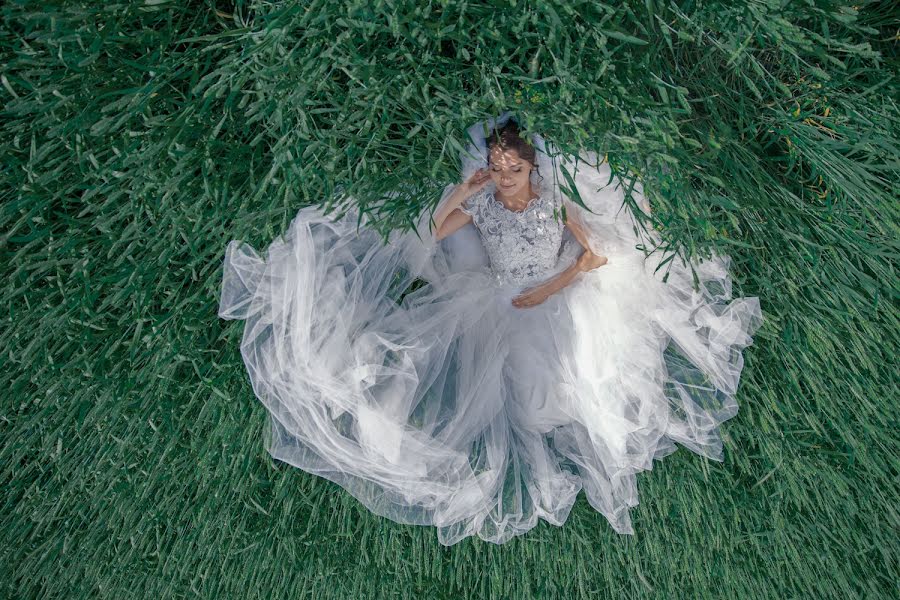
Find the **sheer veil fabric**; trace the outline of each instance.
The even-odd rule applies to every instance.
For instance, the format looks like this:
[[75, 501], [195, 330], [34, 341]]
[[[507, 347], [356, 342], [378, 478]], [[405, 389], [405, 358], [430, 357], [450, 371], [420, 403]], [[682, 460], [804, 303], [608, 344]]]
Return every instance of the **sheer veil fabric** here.
[[[540, 206], [522, 215], [493, 204], [490, 188], [461, 208], [478, 218], [445, 240], [436, 242], [427, 210], [415, 231], [393, 232], [387, 245], [364, 223], [358, 232], [355, 209], [335, 221], [312, 206], [300, 209], [287, 231], [262, 254], [237, 239], [226, 247], [219, 311], [220, 318], [245, 320], [240, 350], [255, 394], [271, 415], [266, 447], [273, 457], [336, 483], [375, 513], [400, 523], [435, 526], [440, 544], [451, 545], [469, 536], [500, 544], [535, 527], [539, 519], [562, 526], [581, 490], [618, 533], [634, 534], [629, 509], [639, 504], [635, 475], [680, 446], [717, 461], [724, 455], [718, 426], [738, 412], [735, 395], [743, 365], [742, 352], [763, 320], [758, 298], [732, 298], [727, 256], [693, 264], [701, 283], [695, 291], [689, 266], [671, 261], [667, 283], [654, 270], [661, 259], [639, 251], [634, 217], [623, 204], [624, 190], [607, 165], [589, 167], [580, 162], [573, 179], [590, 213], [563, 196], [558, 185], [561, 168], [575, 169], [573, 160], [553, 156], [552, 148], [537, 135], [531, 139], [538, 151]], [[510, 301], [530, 285], [499, 281], [485, 247], [505, 249], [489, 236], [539, 235], [561, 205], [589, 231], [591, 249], [609, 258], [607, 265], [577, 276], [574, 282], [536, 307], [517, 309]], [[462, 158], [463, 180], [486, 163], [485, 128], [506, 121], [508, 113], [469, 128], [472, 143]], [[570, 266], [582, 249], [566, 229], [546, 278]], [[417, 277], [426, 284], [403, 295]], [[446, 187], [441, 203], [449, 198], [453, 185]]]

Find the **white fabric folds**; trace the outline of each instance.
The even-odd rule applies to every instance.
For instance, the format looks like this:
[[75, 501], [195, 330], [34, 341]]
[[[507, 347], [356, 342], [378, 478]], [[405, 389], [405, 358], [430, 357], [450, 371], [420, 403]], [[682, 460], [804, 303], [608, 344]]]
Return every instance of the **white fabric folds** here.
[[[677, 259], [655, 274], [660, 259], [635, 249], [634, 217], [623, 205], [623, 190], [606, 165], [590, 169], [581, 164], [573, 179], [592, 214], [568, 200], [566, 206], [589, 229], [592, 249], [610, 259], [607, 265], [577, 276], [574, 282], [537, 307], [516, 309], [510, 301], [525, 288], [497, 282], [481, 247], [479, 232], [471, 225], [436, 243], [425, 214], [417, 232], [394, 232], [388, 245], [364, 223], [358, 232], [355, 210], [335, 222], [314, 207], [301, 208], [288, 231], [262, 254], [236, 239], [226, 247], [219, 317], [245, 320], [241, 351], [255, 394], [271, 414], [271, 433], [265, 444], [273, 457], [339, 484], [374, 513], [401, 523], [435, 526], [441, 543], [449, 546], [471, 535], [499, 544], [534, 527], [539, 519], [562, 526], [581, 490], [618, 533], [634, 533], [628, 511], [639, 502], [635, 476], [680, 445], [714, 460], [723, 459], [719, 424], [737, 414], [735, 395], [743, 365], [742, 352], [763, 320], [757, 297], [732, 299], [727, 256], [694, 264], [701, 285], [694, 291], [690, 270]], [[571, 264], [580, 249], [568, 233], [561, 247], [559, 270]], [[416, 278], [426, 283], [399, 300]], [[478, 166], [469, 159], [464, 177]]]

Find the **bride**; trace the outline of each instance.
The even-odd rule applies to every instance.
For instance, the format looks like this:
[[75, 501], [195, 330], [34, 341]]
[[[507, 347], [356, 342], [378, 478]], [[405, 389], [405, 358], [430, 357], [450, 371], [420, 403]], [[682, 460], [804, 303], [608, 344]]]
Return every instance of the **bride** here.
[[[470, 146], [463, 156], [463, 183], [447, 187], [432, 219], [423, 214], [416, 231], [393, 232], [387, 245], [364, 221], [358, 231], [356, 210], [334, 221], [315, 207], [302, 208], [283, 237], [272, 242], [264, 257], [237, 239], [226, 248], [219, 317], [245, 320], [241, 351], [255, 395], [269, 409], [271, 426], [265, 444], [272, 457], [337, 483], [375, 513], [401, 523], [435, 526], [440, 543], [449, 546], [471, 535], [500, 544], [535, 527], [539, 518], [558, 526], [564, 524], [580, 490], [618, 533], [633, 534], [628, 508], [638, 505], [636, 474], [681, 446], [714, 460], [723, 460], [719, 424], [737, 414], [735, 395], [743, 365], [742, 351], [763, 319], [757, 298], [732, 298], [727, 256], [692, 264], [700, 283], [696, 290], [690, 266], [674, 260], [661, 269], [661, 259], [637, 250], [639, 224], [625, 204], [622, 185], [593, 154], [563, 157], [537, 135], [525, 140], [509, 112], [469, 128]], [[586, 209], [562, 193], [563, 169], [568, 173]], [[642, 210], [649, 210], [638, 184], [634, 194]], [[416, 279], [426, 283], [410, 292]]]

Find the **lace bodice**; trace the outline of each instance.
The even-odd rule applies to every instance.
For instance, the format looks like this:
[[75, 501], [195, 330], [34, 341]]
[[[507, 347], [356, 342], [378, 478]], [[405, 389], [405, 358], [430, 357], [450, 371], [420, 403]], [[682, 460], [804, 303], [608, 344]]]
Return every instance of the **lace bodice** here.
[[492, 270], [498, 282], [526, 285], [543, 279], [557, 266], [564, 228], [564, 222], [559, 214], [560, 200], [549, 194], [542, 194], [533, 200], [524, 211], [518, 212], [507, 209], [490, 191], [482, 190], [468, 199], [459, 209], [472, 216], [490, 260]]

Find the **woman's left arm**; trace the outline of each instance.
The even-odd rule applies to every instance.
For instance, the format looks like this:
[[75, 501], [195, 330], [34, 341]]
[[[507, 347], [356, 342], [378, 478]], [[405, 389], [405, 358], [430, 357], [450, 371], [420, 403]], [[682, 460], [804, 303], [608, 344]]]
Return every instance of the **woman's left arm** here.
[[542, 303], [553, 294], [568, 286], [580, 272], [588, 271], [607, 263], [607, 258], [595, 255], [587, 250], [569, 267], [551, 279], [535, 287], [529, 289], [513, 299], [512, 304], [520, 308], [534, 306]]
[[529, 307], [542, 303], [553, 294], [564, 288], [572, 282], [579, 273], [589, 271], [604, 265], [608, 262], [607, 257], [594, 254], [588, 243], [588, 238], [582, 223], [576, 219], [571, 218], [572, 211], [566, 210], [566, 224], [579, 244], [583, 247], [584, 251], [571, 266], [551, 279], [535, 287], [528, 290], [514, 299], [512, 303], [517, 307]]

